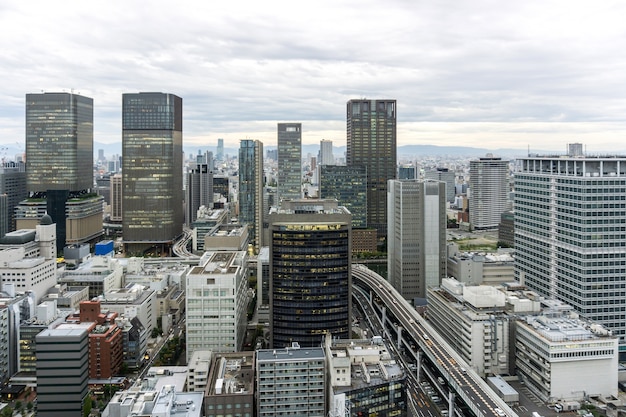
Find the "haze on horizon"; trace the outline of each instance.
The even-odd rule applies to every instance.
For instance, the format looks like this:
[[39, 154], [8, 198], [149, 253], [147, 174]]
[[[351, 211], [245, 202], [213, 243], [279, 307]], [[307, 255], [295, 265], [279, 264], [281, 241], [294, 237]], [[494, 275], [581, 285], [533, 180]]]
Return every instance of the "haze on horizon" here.
[[94, 140], [104, 143], [120, 142], [122, 93], [159, 90], [183, 97], [185, 146], [213, 147], [223, 137], [226, 146], [236, 147], [242, 138], [260, 139], [269, 146], [276, 145], [276, 122], [295, 121], [303, 123], [303, 144], [313, 144], [328, 138], [338, 146], [344, 146], [346, 101], [353, 98], [392, 98], [398, 101], [398, 145], [424, 144], [495, 149], [507, 148], [564, 150], [567, 143], [584, 142], [588, 151], [626, 153], [626, 84], [625, 25], [626, 3], [617, 1], [597, 2], [550, 0], [542, 2], [500, 2], [495, 0], [422, 2], [391, 0], [387, 2], [343, 0], [301, 3], [271, 0], [265, 2], [239, 1], [220, 3], [185, 0], [179, 2], [110, 0], [49, 2], [41, 0], [14, 2], [3, 0], [0, 5], [3, 88], [0, 92], [0, 146], [24, 141], [25, 93], [73, 91], [94, 99]]

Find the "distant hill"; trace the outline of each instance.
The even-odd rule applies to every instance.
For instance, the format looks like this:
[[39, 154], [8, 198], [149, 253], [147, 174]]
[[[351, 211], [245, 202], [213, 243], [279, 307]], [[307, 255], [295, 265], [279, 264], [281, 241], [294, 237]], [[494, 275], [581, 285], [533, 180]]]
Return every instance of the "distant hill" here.
[[[419, 145], [404, 145], [397, 148], [398, 156], [409, 157], [413, 156], [417, 157], [421, 156], [450, 157], [480, 157], [490, 153], [496, 156], [507, 158], [521, 157], [527, 155], [527, 149], [508, 149], [504, 148], [494, 149], [453, 146]], [[103, 149], [106, 157], [109, 158], [116, 154], [121, 154], [121, 142], [111, 143], [110, 144], [94, 142], [94, 157], [97, 157], [99, 149]], [[207, 150], [215, 154], [216, 150], [215, 146], [206, 148], [195, 146], [185, 146], [184, 150], [187, 155], [193, 154], [197, 154], [199, 149], [203, 152]], [[319, 144], [307, 144], [302, 146], [302, 155], [310, 154], [317, 155], [319, 151]], [[346, 146], [333, 147], [333, 153], [335, 157], [344, 157], [346, 150]], [[227, 148], [223, 149], [226, 155], [234, 156], [238, 154], [238, 148]], [[551, 154], [555, 151], [549, 151], [533, 150], [533, 153], [544, 154]], [[277, 146], [265, 146], [263, 150], [274, 150]]]

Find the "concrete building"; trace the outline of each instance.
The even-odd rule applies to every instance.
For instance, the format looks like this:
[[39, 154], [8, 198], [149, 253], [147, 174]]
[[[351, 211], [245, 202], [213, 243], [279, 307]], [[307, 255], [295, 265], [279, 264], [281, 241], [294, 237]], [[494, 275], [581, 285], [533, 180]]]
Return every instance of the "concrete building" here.
[[219, 417], [224, 415], [224, 410], [237, 410], [232, 414], [251, 417], [261, 414], [254, 414], [255, 396], [255, 377], [254, 352], [236, 352], [232, 353], [217, 353], [212, 359], [206, 388], [204, 392], [204, 417]]
[[556, 402], [581, 401], [588, 397], [616, 398], [618, 394], [618, 338], [612, 335], [608, 329], [600, 325], [579, 320], [571, 307], [554, 300], [544, 300], [545, 310], [541, 316], [528, 316], [516, 322], [516, 361], [517, 375], [536, 396], [545, 402]]
[[510, 253], [506, 252], [489, 253], [463, 252], [459, 251], [458, 245], [450, 242], [447, 246], [448, 257], [447, 262], [447, 272], [448, 276], [468, 285], [496, 285], [514, 281], [515, 277], [514, 270], [514, 258]]
[[130, 369], [139, 369], [144, 363], [148, 345], [148, 338], [150, 334], [148, 330], [136, 316], [131, 318], [119, 316], [115, 318], [115, 322], [120, 329], [122, 336], [123, 358], [123, 363]]
[[55, 302], [58, 308], [73, 311], [78, 310], [80, 302], [89, 300], [89, 286], [76, 287], [70, 286], [65, 283], [62, 284], [57, 284], [49, 290], [47, 294], [43, 297], [42, 302]]
[[[250, 236], [250, 243], [253, 245], [255, 253], [258, 253], [260, 247], [263, 246], [263, 215], [265, 210], [263, 203], [264, 169], [263, 171], [263, 142], [256, 140], [241, 140], [239, 151], [239, 192], [238, 196], [239, 210], [239, 222], [243, 224], [247, 224]], [[300, 164], [298, 164], [298, 181], [300, 181], [301, 171]], [[285, 172], [285, 178], [292, 179]], [[279, 132], [279, 150], [281, 137]]]
[[122, 265], [117, 258], [95, 256], [82, 263], [75, 269], [60, 269], [58, 275], [58, 283], [74, 287], [89, 286], [89, 299], [92, 299], [108, 292], [122, 287], [123, 274], [124, 270]]
[[93, 99], [71, 93], [26, 94], [26, 179], [29, 198], [21, 203], [16, 210], [16, 230], [33, 228], [44, 213], [49, 214], [57, 227], [57, 249], [63, 248], [67, 244], [78, 244], [93, 241], [103, 235], [103, 198], [93, 192]]
[[96, 298], [101, 304], [103, 309], [115, 312], [120, 316], [131, 318], [137, 317], [150, 333], [153, 328], [157, 327], [158, 310], [157, 301], [157, 291], [147, 288], [143, 285], [134, 283], [128, 283], [124, 287], [120, 288], [111, 289]]
[[169, 252], [174, 240], [181, 235], [184, 218], [183, 206], [182, 131], [182, 99], [172, 94], [156, 93], [139, 93], [135, 94], [123, 94], [122, 120], [123, 180], [123, 234], [124, 244], [127, 253], [136, 253], [143, 255], [146, 250], [159, 255]]
[[412, 301], [416, 298], [426, 299], [427, 288], [439, 286], [442, 278], [446, 278], [446, 236], [445, 183], [440, 181], [426, 180], [390, 180], [387, 187], [388, 191], [387, 229], [388, 237], [388, 280], [392, 285], [405, 299]]
[[5, 289], [0, 292], [0, 336], [0, 377], [0, 384], [4, 384], [19, 371], [20, 351], [20, 322], [31, 319], [34, 314], [33, 303], [33, 298], [31, 295], [19, 294], [15, 294], [13, 285], [7, 285]]
[[501, 158], [488, 155], [487, 157], [482, 157], [477, 160], [470, 161], [469, 198], [469, 217], [472, 228], [477, 229], [486, 229], [497, 228], [500, 222], [500, 215], [508, 209], [509, 177], [509, 161]]
[[501, 216], [501, 220], [498, 229], [498, 245], [505, 247], [513, 248], [515, 244], [514, 241], [514, 232], [515, 228], [514, 219], [514, 211], [504, 211]]
[[455, 201], [456, 191], [456, 179], [455, 172], [451, 171], [447, 168], [438, 168], [435, 170], [428, 170], [424, 172], [424, 178], [432, 180], [442, 181], [446, 184], [445, 189], [446, 202], [452, 203]]
[[286, 199], [302, 199], [302, 123], [278, 123], [277, 130], [278, 172], [278, 185], [277, 189], [279, 200]]
[[515, 174], [515, 245], [516, 261], [515, 274], [517, 280], [547, 298], [560, 300], [572, 306], [582, 317], [609, 328], [620, 340], [620, 355], [626, 356], [626, 270], [623, 265], [626, 261], [626, 157], [618, 156], [596, 157], [562, 156], [534, 156], [522, 158], [516, 161]]
[[228, 211], [224, 209], [212, 209], [202, 206], [198, 210], [196, 220], [191, 225], [193, 233], [192, 238], [192, 249], [194, 253], [204, 253], [204, 238], [207, 233], [212, 230], [218, 225], [227, 223], [229, 220]]
[[271, 346], [276, 348], [289, 346], [295, 341], [302, 346], [319, 346], [325, 334], [330, 332], [340, 338], [348, 338], [351, 334], [351, 214], [335, 200], [283, 200], [281, 206], [271, 210], [269, 227], [270, 235], [270, 321]]
[[366, 167], [367, 173], [367, 226], [374, 228], [378, 231], [378, 237], [382, 239], [387, 236], [387, 181], [396, 178], [397, 160], [396, 113], [396, 100], [380, 100], [354, 99], [347, 102], [347, 138], [346, 165], [350, 167]]
[[187, 364], [187, 391], [192, 392], [205, 392], [208, 384], [208, 378], [211, 367], [213, 353], [209, 350], [194, 350]]
[[57, 282], [56, 255], [56, 227], [49, 216], [45, 215], [41, 217], [41, 224], [37, 224], [34, 230], [19, 230], [6, 234], [0, 241], [0, 275], [2, 286], [9, 284], [13, 285], [16, 291], [22, 293], [29, 291], [35, 294], [35, 304], [39, 303], [46, 294]]
[[188, 362], [195, 350], [211, 350], [215, 352], [235, 352], [241, 349], [245, 335], [247, 320], [247, 309], [250, 298], [248, 290], [248, 276], [247, 253], [243, 251], [225, 251], [223, 252], [206, 252], [200, 260], [199, 265], [191, 269], [186, 277], [186, 306], [187, 318], [186, 345]]
[[[416, 167], [412, 165], [408, 164], [403, 164], [398, 167], [398, 174], [397, 179], [402, 180], [411, 180], [418, 179], [416, 173]], [[435, 179], [439, 179], [437, 178], [432, 178]]]
[[442, 281], [441, 287], [428, 289], [428, 312], [429, 322], [446, 341], [472, 368], [481, 377], [500, 374], [511, 374], [510, 352], [511, 348], [509, 341], [510, 329], [510, 319], [505, 311], [505, 294], [492, 286], [467, 286], [453, 279], [447, 278]]
[[165, 417], [183, 415], [186, 417], [203, 417], [202, 403], [204, 394], [196, 392], [183, 392], [182, 389], [178, 390], [174, 389], [172, 385], [164, 385], [160, 390], [136, 391], [137, 390], [118, 391], [112, 398], [102, 413], [102, 417], [133, 417], [139, 415], [147, 417]]
[[333, 143], [331, 140], [323, 139], [320, 142], [319, 165], [334, 165], [335, 159], [333, 153]]
[[326, 360], [328, 365], [330, 398], [329, 409], [329, 416], [360, 415], [366, 416], [373, 415], [407, 415], [406, 374], [384, 344], [374, 343], [368, 339], [336, 339], [332, 340], [329, 333], [326, 338], [325, 345]]
[[216, 225], [213, 229], [206, 233], [204, 237], [204, 247], [206, 251], [222, 251], [226, 250], [243, 251], [247, 251], [250, 240], [249, 228], [249, 224], [236, 224], [231, 223]]
[[111, 176], [111, 183], [110, 194], [111, 207], [110, 222], [121, 222], [123, 217], [122, 203], [123, 199], [122, 174], [116, 174]]
[[85, 401], [88, 394], [89, 354], [88, 335], [95, 327], [95, 323], [64, 323], [52, 329], [47, 329], [36, 335], [36, 366], [37, 388], [37, 415], [49, 417], [83, 417]]
[[295, 415], [305, 417], [326, 417], [328, 412], [327, 401], [327, 367], [325, 353], [323, 347], [307, 348], [292, 347], [281, 349], [261, 349], [256, 352], [256, 417], [272, 417], [282, 415]]

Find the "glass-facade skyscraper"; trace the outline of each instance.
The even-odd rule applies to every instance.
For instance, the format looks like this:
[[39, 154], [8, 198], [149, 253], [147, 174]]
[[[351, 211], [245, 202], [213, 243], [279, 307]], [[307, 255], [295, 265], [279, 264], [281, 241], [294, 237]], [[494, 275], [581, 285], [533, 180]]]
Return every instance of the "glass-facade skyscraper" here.
[[183, 208], [182, 153], [182, 99], [171, 93], [141, 93], [123, 94], [122, 122], [123, 146], [123, 199], [122, 210], [123, 238], [126, 250], [132, 252], [143, 251], [153, 248], [157, 251], [168, 251], [174, 239], [181, 235], [184, 218]]
[[248, 224], [250, 235], [250, 241], [255, 249], [256, 254], [263, 245], [263, 182], [264, 178], [263, 165], [263, 143], [258, 140], [249, 140], [247, 139], [240, 142], [239, 157], [239, 219], [240, 223]]
[[324, 341], [325, 334], [331, 333], [333, 337], [348, 339], [351, 335], [351, 214], [335, 200], [298, 199], [300, 200], [282, 200], [280, 207], [272, 209], [269, 216], [270, 250], [270, 324], [271, 343], [273, 348], [282, 348], [296, 342], [305, 347], [318, 346]]
[[342, 165], [321, 165], [319, 168], [320, 172], [319, 191], [320, 198], [325, 199], [334, 199], [338, 200], [339, 204], [347, 208], [352, 214], [352, 225], [353, 229], [367, 228], [367, 169], [363, 166], [358, 166], [350, 167]]
[[509, 161], [498, 157], [489, 156], [470, 161], [470, 174], [469, 185], [470, 189], [469, 206], [469, 217], [472, 227], [476, 229], [487, 229], [499, 227], [501, 214], [507, 210], [508, 196], [510, 188], [509, 183]]
[[347, 102], [347, 148], [346, 161], [348, 166], [364, 166], [367, 170], [367, 226], [377, 229], [378, 237], [383, 239], [387, 234], [387, 181], [396, 178], [397, 162], [396, 127], [396, 100], [378, 100], [354, 99]]
[[66, 190], [70, 192], [93, 189], [93, 99], [75, 94], [67, 93], [26, 94], [26, 163], [27, 187], [30, 192], [45, 192], [49, 190]]
[[279, 199], [297, 199], [302, 198], [302, 159], [301, 157], [302, 123], [278, 123], [277, 143], [278, 165], [278, 191]]
[[16, 207], [16, 228], [34, 228], [42, 215], [47, 212], [57, 226], [57, 247], [62, 248], [67, 244], [79, 244], [95, 240], [103, 234], [102, 220], [103, 198], [92, 192], [93, 187], [93, 99], [72, 93], [40, 93], [26, 95], [26, 185], [30, 196]]
[[514, 234], [515, 238], [515, 276], [518, 281], [545, 297], [560, 300], [570, 305], [583, 317], [603, 325], [619, 337], [621, 358], [626, 354], [626, 157], [588, 157], [571, 156], [529, 156], [517, 160], [515, 170]]

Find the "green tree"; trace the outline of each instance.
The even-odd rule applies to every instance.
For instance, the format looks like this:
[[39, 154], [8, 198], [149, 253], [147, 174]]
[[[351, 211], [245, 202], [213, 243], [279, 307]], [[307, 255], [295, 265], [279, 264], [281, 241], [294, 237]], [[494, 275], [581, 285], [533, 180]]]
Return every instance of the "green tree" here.
[[5, 417], [12, 417], [13, 413], [13, 409], [12, 408], [7, 406], [8, 407], [3, 408], [1, 412], [0, 416]]
[[83, 417], [88, 417], [91, 411], [93, 405], [93, 401], [91, 397], [92, 396], [87, 396], [85, 399], [83, 407]]
[[15, 411], [19, 413], [21, 413], [23, 409], [23, 405], [22, 401], [18, 400], [15, 403]]
[[34, 406], [33, 402], [29, 401], [26, 405], [27, 410], [32, 413]]

